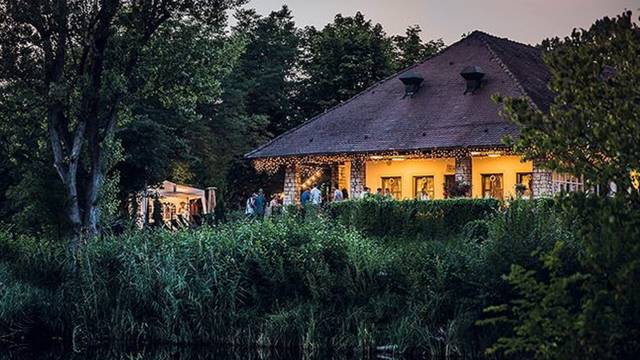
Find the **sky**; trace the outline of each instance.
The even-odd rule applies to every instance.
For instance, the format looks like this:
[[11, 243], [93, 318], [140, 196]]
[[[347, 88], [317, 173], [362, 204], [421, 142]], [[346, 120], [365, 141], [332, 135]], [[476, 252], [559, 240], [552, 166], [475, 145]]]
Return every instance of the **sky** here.
[[333, 20], [335, 14], [352, 15], [360, 11], [368, 18], [383, 25], [389, 35], [402, 34], [408, 26], [416, 24], [422, 27], [424, 40], [442, 38], [447, 45], [460, 39], [462, 34], [478, 29], [500, 37], [506, 37], [523, 43], [536, 44], [548, 37], [569, 35], [573, 28], [586, 28], [597, 19], [606, 15], [613, 16], [626, 9], [633, 10], [636, 20], [640, 12], [640, 0], [250, 0], [249, 7], [255, 8], [259, 13], [264, 15], [286, 4], [291, 10], [298, 26], [312, 25], [320, 28]]

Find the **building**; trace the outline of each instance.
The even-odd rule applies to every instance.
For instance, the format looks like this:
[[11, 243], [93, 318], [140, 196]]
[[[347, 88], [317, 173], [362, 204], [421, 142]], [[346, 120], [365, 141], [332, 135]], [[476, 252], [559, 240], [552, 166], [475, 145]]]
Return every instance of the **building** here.
[[160, 211], [164, 224], [169, 228], [178, 228], [182, 226], [197, 225], [202, 224], [204, 216], [214, 212], [216, 205], [216, 188], [210, 187], [204, 189], [200, 189], [186, 185], [174, 183], [169, 181], [164, 181], [156, 186], [150, 186], [143, 192], [136, 194], [135, 200], [137, 203], [135, 207], [137, 224], [141, 229], [145, 224], [154, 225], [154, 204], [158, 204], [161, 206]]
[[582, 187], [580, 179], [554, 174], [539, 167], [537, 162], [524, 161], [501, 141], [506, 136], [518, 137], [518, 127], [499, 116], [500, 106], [491, 99], [494, 94], [512, 97], [526, 97], [534, 107], [546, 112], [552, 100], [552, 94], [548, 89], [549, 73], [537, 48], [476, 31], [427, 60], [377, 83], [351, 99], [313, 118], [247, 154], [258, 170], [274, 171], [279, 168], [285, 168], [284, 194], [286, 203], [295, 203], [301, 190], [324, 177], [341, 188], [347, 188], [351, 196], [358, 196], [365, 188], [388, 188], [397, 199], [410, 199], [425, 191], [431, 199], [446, 198], [453, 188], [467, 187], [471, 197], [492, 197], [503, 199], [516, 196], [516, 189], [528, 196], [541, 197], [565, 188], [574, 190]]

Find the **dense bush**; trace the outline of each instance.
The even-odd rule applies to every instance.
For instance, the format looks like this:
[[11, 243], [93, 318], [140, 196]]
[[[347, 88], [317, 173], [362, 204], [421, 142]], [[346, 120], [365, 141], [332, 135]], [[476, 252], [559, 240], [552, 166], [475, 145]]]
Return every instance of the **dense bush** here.
[[[399, 352], [414, 351], [439, 356], [478, 356], [510, 327], [477, 327], [475, 322], [484, 317], [482, 310], [490, 304], [508, 302], [512, 292], [499, 290], [507, 287], [500, 269], [508, 269], [513, 260], [529, 264], [537, 262], [537, 251], [548, 249], [552, 234], [565, 234], [556, 228], [555, 209], [535, 202], [517, 202], [505, 213], [491, 211], [479, 227], [484, 228], [480, 237], [451, 236], [445, 241], [415, 241], [366, 238], [359, 232], [322, 217], [287, 216], [266, 221], [238, 221], [212, 228], [172, 233], [161, 230], [133, 232], [117, 236], [106, 236], [87, 245], [77, 263], [75, 273], [65, 259], [64, 250], [46, 242], [14, 239], [6, 232], [0, 234], [0, 263], [4, 262], [6, 276], [11, 278], [10, 287], [4, 294], [12, 294], [12, 312], [0, 312], [0, 324], [15, 322], [17, 318], [39, 319], [39, 326], [72, 338], [75, 343], [96, 343], [107, 341], [191, 343], [198, 342], [220, 342], [241, 345], [291, 346], [312, 354], [322, 348], [365, 352], [374, 346], [395, 345]], [[60, 306], [51, 310], [52, 293]], [[36, 325], [31, 321], [22, 331], [26, 333]], [[19, 296], [24, 291], [15, 286], [34, 288]], [[35, 316], [46, 312], [50, 317]]]
[[444, 238], [456, 233], [471, 221], [485, 218], [499, 209], [500, 203], [494, 199], [456, 199], [425, 201], [411, 200], [398, 201], [379, 200], [373, 198], [369, 199], [353, 201], [335, 202], [328, 205], [327, 210], [330, 217], [347, 226], [352, 227], [370, 236], [383, 237], [401, 237], [425, 239]]
[[521, 261], [514, 261], [510, 273], [506, 278], [517, 292], [513, 300], [489, 309], [495, 316], [490, 323], [508, 323], [514, 329], [500, 339], [489, 351], [510, 354], [526, 355], [540, 359], [586, 358], [593, 359], [611, 359], [634, 358], [640, 351], [640, 211], [640, 203], [637, 196], [608, 198], [575, 194], [561, 200], [564, 215], [580, 245], [577, 249], [576, 243], [559, 236], [552, 249], [540, 252], [540, 259], [544, 264], [543, 270]]

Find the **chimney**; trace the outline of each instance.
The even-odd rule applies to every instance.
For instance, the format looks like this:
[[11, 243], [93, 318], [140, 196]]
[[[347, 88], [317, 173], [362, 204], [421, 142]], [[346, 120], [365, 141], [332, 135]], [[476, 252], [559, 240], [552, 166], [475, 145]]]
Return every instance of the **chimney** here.
[[413, 71], [409, 71], [401, 75], [399, 78], [405, 86], [405, 94], [403, 98], [409, 97], [413, 97], [419, 90], [421, 85], [424, 80], [422, 76]]
[[482, 69], [478, 66], [472, 65], [474, 66], [468, 66], [463, 69], [460, 74], [466, 81], [466, 88], [464, 94], [471, 93], [473, 94], [476, 90], [480, 89], [482, 84], [482, 80], [485, 74]]

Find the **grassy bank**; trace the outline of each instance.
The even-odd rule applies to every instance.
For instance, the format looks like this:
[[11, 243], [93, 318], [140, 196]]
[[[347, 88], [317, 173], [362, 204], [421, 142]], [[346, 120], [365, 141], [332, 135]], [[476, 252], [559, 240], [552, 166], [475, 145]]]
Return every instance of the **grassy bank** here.
[[534, 251], [550, 249], [557, 239], [572, 240], [552, 208], [545, 203], [517, 202], [505, 213], [493, 212], [464, 226], [452, 236], [432, 241], [367, 237], [357, 229], [323, 217], [302, 220], [293, 216], [263, 222], [241, 221], [220, 226], [176, 233], [161, 231], [133, 231], [120, 236], [106, 236], [87, 245], [72, 275], [63, 246], [41, 239], [14, 237], [9, 230], [0, 233], [0, 335], [7, 339], [54, 337], [72, 338], [76, 344], [94, 344], [108, 341], [190, 343], [218, 343], [294, 347], [311, 354], [322, 348], [366, 354], [374, 346], [395, 345], [399, 351], [444, 355], [479, 355], [507, 329], [497, 325], [479, 328], [475, 323], [484, 316], [482, 310], [489, 305], [506, 302], [514, 295], [501, 276], [515, 263], [534, 269], [541, 267]]

